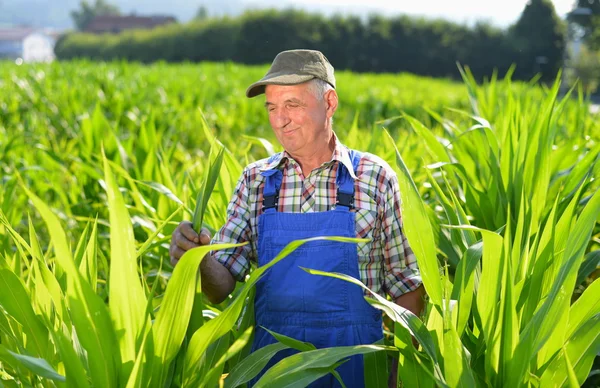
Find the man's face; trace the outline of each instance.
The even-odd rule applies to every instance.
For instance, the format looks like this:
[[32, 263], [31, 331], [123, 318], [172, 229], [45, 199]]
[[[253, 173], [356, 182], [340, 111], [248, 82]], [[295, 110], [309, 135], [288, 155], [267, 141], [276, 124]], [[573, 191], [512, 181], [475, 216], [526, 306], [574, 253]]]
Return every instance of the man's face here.
[[324, 134], [328, 117], [332, 117], [328, 114], [326, 99], [318, 100], [311, 91], [307, 82], [299, 85], [268, 85], [265, 90], [266, 100], [265, 105], [268, 112], [270, 124], [278, 140], [287, 152], [293, 155], [304, 155], [314, 153], [313, 146], [317, 143], [317, 139]]

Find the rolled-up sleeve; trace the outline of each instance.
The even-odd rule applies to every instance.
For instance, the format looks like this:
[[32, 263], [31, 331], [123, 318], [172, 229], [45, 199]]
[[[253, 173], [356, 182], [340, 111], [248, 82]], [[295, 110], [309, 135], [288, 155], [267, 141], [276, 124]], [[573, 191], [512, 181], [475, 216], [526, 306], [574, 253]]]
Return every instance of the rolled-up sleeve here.
[[382, 234], [384, 250], [384, 275], [383, 288], [394, 300], [405, 293], [416, 290], [422, 283], [421, 275], [417, 263], [416, 257], [410, 246], [403, 232], [403, 224], [401, 212], [401, 199], [397, 176], [393, 175], [389, 179], [385, 196], [382, 225]]
[[[250, 242], [251, 229], [250, 218], [250, 211], [248, 203], [248, 193], [247, 170], [245, 170], [238, 181], [231, 200], [227, 208], [227, 221], [213, 238], [210, 244], [225, 243], [237, 243]], [[252, 253], [251, 243], [243, 246], [225, 250], [213, 251], [212, 253], [216, 260], [226, 267], [237, 281], [243, 281], [250, 270], [250, 260]]]

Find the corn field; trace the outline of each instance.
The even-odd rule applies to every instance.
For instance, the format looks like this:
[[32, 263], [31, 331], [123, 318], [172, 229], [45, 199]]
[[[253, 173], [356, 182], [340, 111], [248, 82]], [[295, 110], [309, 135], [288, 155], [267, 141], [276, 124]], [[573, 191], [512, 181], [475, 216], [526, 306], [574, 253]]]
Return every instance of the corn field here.
[[[272, 367], [258, 382], [257, 387], [302, 387], [331, 372], [350, 355], [364, 354], [366, 387], [387, 387], [391, 361], [398, 360], [398, 387], [576, 387], [599, 382], [600, 322], [600, 116], [590, 114], [589, 105], [577, 85], [517, 83], [508, 75], [475, 82], [468, 69], [460, 67], [463, 83], [401, 75], [336, 74], [340, 104], [333, 125], [337, 135], [348, 147], [376, 154], [393, 166], [399, 176], [405, 233], [417, 257], [428, 296], [426, 313], [420, 318], [375, 293], [365, 299], [385, 314], [385, 340], [378, 344], [322, 349], [273, 333], [278, 342], [250, 354], [254, 326], [253, 287], [262, 274], [307, 240], [291, 243], [271, 264], [258, 268], [220, 305], [212, 305], [202, 294], [198, 269], [204, 254], [227, 245], [196, 248], [186, 253], [174, 269], [169, 262], [170, 234], [181, 220], [192, 220], [214, 232], [225, 222], [227, 205], [244, 165], [279, 151], [260, 98], [249, 100], [244, 97], [245, 87], [265, 74], [266, 68], [229, 64], [163, 64], [95, 63], [82, 61], [39, 65], [0, 65], [0, 387], [238, 387], [253, 379], [275, 353], [291, 347], [298, 352]], [[315, 276], [336, 276], [364, 288], [356, 278], [306, 269]]]

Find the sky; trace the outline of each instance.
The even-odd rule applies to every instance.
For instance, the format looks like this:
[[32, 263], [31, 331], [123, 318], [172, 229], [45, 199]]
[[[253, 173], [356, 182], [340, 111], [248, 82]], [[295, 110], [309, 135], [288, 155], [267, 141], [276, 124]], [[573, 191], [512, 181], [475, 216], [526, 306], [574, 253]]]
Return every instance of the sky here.
[[[199, 7], [204, 5], [208, 9], [209, 15], [217, 16], [225, 14], [236, 15], [249, 8], [287, 8], [291, 7], [324, 14], [329, 16], [334, 13], [364, 15], [374, 12], [386, 16], [405, 14], [430, 18], [441, 18], [464, 24], [472, 25], [477, 21], [484, 21], [502, 28], [507, 27], [518, 19], [528, 0], [167, 0], [106, 0], [115, 5], [125, 14], [133, 12], [140, 15], [165, 14], [174, 16], [181, 22], [187, 22], [195, 15]], [[80, 0], [0, 0], [0, 24], [25, 24], [45, 27], [72, 28], [72, 21], [69, 12], [79, 6]], [[559, 16], [564, 17], [571, 9], [576, 0], [552, 0]]]
[[[450, 19], [457, 22], [471, 24], [478, 20], [484, 20], [498, 26], [507, 26], [516, 21], [526, 4], [527, 0], [403, 0], [292, 0], [277, 0], [278, 6], [291, 5], [299, 9], [301, 3], [306, 9], [330, 12], [349, 10], [363, 10], [368, 9], [386, 14], [398, 14], [421, 15], [426, 17]], [[575, 0], [552, 0], [558, 15], [562, 18], [571, 10]], [[244, 0], [243, 4], [256, 5], [264, 5], [265, 0]]]

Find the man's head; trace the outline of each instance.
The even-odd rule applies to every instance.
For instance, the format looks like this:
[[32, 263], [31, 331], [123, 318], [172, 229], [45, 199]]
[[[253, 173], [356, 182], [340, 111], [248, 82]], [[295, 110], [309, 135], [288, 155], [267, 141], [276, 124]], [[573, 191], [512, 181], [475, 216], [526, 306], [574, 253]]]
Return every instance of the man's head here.
[[315, 152], [330, 139], [332, 128], [332, 118], [337, 108], [338, 103], [337, 94], [335, 90], [335, 80], [332, 67], [321, 52], [309, 50], [290, 50], [278, 54], [267, 74], [259, 81], [250, 86], [247, 91], [247, 96], [252, 97], [264, 93], [266, 97], [265, 106], [268, 112], [270, 123], [278, 140], [287, 151], [295, 156], [302, 157]]

